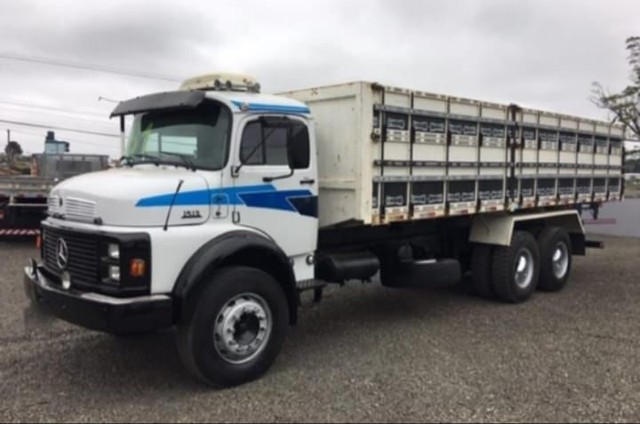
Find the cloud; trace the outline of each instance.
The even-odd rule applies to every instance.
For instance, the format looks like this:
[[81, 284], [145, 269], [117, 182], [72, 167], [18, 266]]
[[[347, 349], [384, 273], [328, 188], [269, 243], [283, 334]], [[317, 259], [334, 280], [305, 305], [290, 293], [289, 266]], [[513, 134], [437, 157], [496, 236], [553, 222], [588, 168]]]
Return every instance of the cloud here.
[[[604, 2], [593, 0], [489, 0], [425, 1], [403, 0], [365, 0], [309, 2], [245, 0], [241, 2], [179, 1], [137, 1], [81, 2], [72, 0], [42, 1], [2, 0], [0, 51], [127, 69], [182, 78], [216, 70], [243, 71], [257, 76], [266, 91], [277, 91], [356, 80], [372, 80], [394, 85], [491, 101], [509, 102], [598, 118], [607, 116], [588, 101], [591, 81], [599, 81], [614, 89], [625, 85], [627, 76], [625, 38], [637, 32], [637, 18], [640, 14], [640, 1], [624, 0]], [[14, 61], [0, 60], [0, 115], [87, 129], [95, 125], [80, 119], [86, 115], [55, 115], [46, 111], [11, 108], [2, 102], [2, 98], [77, 110], [101, 111], [106, 118], [113, 104], [97, 101], [98, 96], [121, 99], [146, 93], [174, 89], [176, 83]], [[115, 153], [109, 140], [61, 132], [61, 136], [74, 140], [72, 151]], [[41, 150], [44, 130], [42, 136], [22, 134], [25, 146], [32, 151]]]

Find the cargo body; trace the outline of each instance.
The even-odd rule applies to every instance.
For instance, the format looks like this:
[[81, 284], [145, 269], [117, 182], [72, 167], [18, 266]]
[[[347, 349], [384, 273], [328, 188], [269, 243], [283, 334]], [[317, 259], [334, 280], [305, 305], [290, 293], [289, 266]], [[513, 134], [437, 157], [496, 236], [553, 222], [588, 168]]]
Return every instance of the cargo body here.
[[319, 218], [321, 227], [356, 221], [365, 224], [377, 224], [508, 210], [512, 212], [530, 209], [619, 200], [622, 192], [622, 127], [592, 120], [529, 109], [511, 108], [504, 105], [384, 86], [363, 82], [286, 92], [282, 95], [300, 100], [309, 106], [313, 115], [317, 139], [320, 198]]

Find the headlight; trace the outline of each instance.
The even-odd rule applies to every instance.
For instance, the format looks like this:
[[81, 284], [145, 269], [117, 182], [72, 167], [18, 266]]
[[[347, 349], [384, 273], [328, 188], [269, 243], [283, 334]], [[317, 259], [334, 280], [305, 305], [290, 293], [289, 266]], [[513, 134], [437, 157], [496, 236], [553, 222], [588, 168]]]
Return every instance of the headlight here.
[[109, 278], [114, 281], [120, 281], [120, 269], [119, 265], [110, 265], [108, 269], [109, 273]]
[[108, 255], [110, 258], [118, 260], [120, 257], [120, 248], [118, 244], [114, 243], [110, 243], [108, 246]]

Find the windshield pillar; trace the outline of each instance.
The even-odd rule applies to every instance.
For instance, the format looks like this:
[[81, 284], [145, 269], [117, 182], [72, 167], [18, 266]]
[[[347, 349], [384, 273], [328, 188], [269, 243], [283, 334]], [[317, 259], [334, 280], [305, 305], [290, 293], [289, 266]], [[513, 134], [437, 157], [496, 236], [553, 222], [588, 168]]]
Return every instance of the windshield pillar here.
[[120, 119], [120, 144], [121, 142], [120, 149], [120, 157], [124, 157], [126, 153], [125, 148], [126, 141], [125, 130], [125, 116], [121, 114]]

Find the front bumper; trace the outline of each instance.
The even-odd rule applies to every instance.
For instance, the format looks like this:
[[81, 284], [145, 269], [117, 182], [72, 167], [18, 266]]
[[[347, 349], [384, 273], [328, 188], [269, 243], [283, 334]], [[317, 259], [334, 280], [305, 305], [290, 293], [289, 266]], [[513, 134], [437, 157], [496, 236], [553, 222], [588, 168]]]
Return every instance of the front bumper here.
[[54, 286], [41, 271], [40, 267], [34, 262], [25, 268], [24, 284], [27, 295], [35, 305], [63, 320], [94, 330], [115, 334], [137, 333], [157, 330], [169, 327], [173, 324], [173, 308], [172, 299], [165, 295], [155, 295], [130, 298], [116, 298], [99, 294], [79, 292], [73, 290], [65, 291]]

